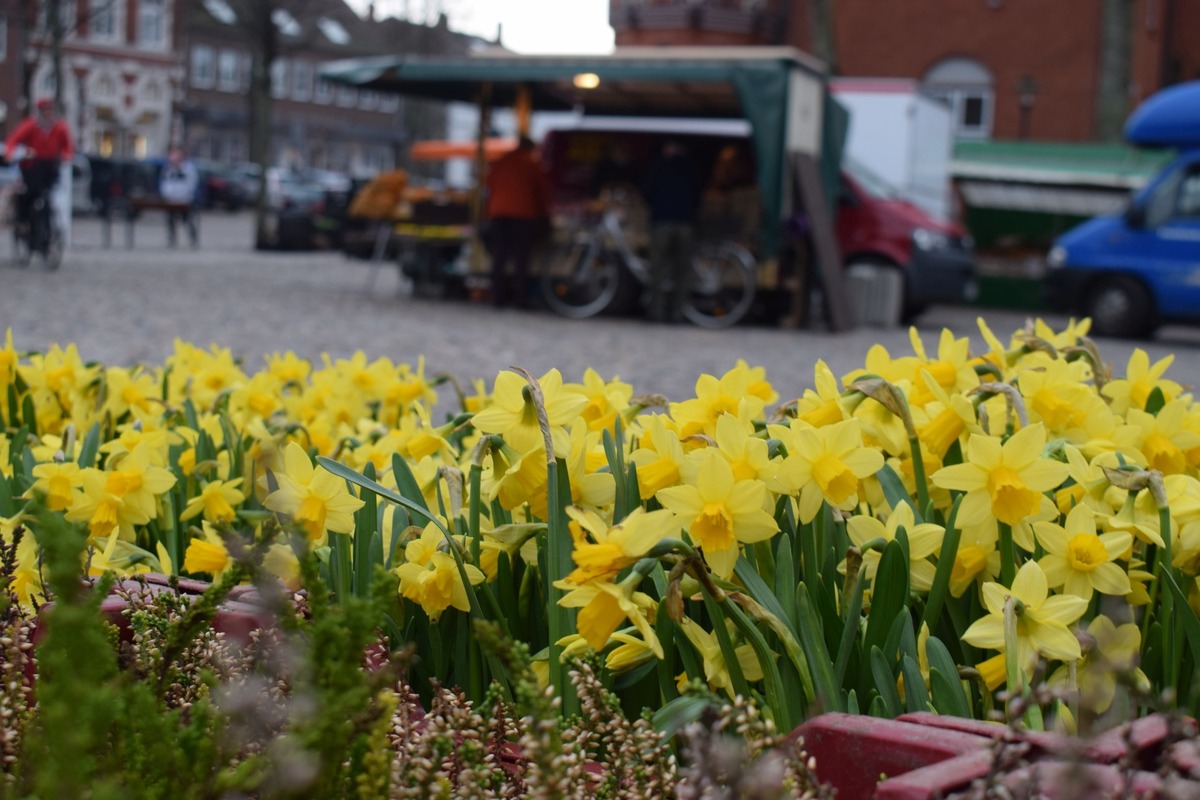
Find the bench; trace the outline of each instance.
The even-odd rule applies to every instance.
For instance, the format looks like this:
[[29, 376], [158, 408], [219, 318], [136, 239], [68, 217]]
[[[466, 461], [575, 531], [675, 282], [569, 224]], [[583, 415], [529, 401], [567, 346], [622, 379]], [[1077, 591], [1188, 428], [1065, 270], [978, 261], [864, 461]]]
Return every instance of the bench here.
[[[162, 211], [166, 213], [176, 213], [183, 214], [192, 211], [192, 223], [196, 228], [198, 237], [198, 217], [194, 212], [194, 205], [190, 203], [181, 203], [168, 201], [156, 195], [146, 195], [137, 197], [128, 198], [125, 204], [124, 213], [126, 224], [126, 247], [131, 250], [134, 246], [134, 226], [137, 219], [143, 211]], [[103, 242], [105, 247], [111, 246], [111, 225], [112, 215], [106, 207], [103, 217]]]

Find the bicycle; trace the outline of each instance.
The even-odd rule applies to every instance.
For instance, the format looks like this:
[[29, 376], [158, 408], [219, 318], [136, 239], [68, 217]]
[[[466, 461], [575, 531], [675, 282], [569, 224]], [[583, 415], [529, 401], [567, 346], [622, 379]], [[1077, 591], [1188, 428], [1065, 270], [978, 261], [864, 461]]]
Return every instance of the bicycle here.
[[[47, 177], [50, 169], [58, 170], [58, 162], [46, 160], [46, 164], [36, 163], [29, 173], [38, 175], [32, 188], [27, 181], [23, 191], [35, 193], [29, 204], [28, 219], [22, 224], [14, 208], [13, 219], [13, 252], [17, 265], [22, 266], [29, 264], [35, 254], [40, 256], [45, 267], [50, 270], [56, 270], [62, 263], [64, 245], [63, 236], [58, 217], [51, 204], [51, 193], [55, 183]], [[21, 193], [13, 194], [13, 204], [21, 202]], [[27, 172], [23, 170], [23, 178]]]
[[[550, 308], [564, 317], [579, 319], [594, 316], [612, 307], [631, 276], [643, 287], [652, 281], [649, 262], [638, 254], [625, 232], [624, 221], [630, 202], [619, 194], [601, 199], [568, 234], [565, 241], [553, 250], [543, 266], [540, 277], [542, 295]], [[692, 255], [683, 312], [687, 320], [701, 327], [715, 329], [732, 326], [745, 317], [754, 302], [757, 279], [756, 260], [746, 248], [730, 239], [700, 243]]]

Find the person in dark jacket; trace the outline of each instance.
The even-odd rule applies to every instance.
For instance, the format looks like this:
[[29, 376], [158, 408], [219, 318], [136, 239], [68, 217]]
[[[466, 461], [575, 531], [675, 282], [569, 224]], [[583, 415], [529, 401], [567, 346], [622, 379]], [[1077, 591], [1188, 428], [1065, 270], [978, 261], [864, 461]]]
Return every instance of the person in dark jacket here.
[[[528, 283], [531, 258], [536, 241], [548, 217], [549, 203], [549, 182], [536, 155], [534, 143], [527, 137], [521, 137], [516, 149], [499, 158], [492, 166], [486, 179], [488, 198], [486, 210], [489, 221], [488, 244], [492, 260], [491, 271], [493, 304], [499, 308], [510, 303], [522, 308], [527, 306], [529, 299]], [[506, 273], [511, 262], [514, 272], [510, 286]]]
[[660, 159], [651, 166], [643, 185], [643, 195], [649, 209], [651, 278], [646, 304], [647, 315], [652, 320], [662, 322], [681, 322], [691, 255], [695, 240], [695, 222], [701, 198], [702, 185], [699, 171], [681, 143], [672, 140], [665, 143]]

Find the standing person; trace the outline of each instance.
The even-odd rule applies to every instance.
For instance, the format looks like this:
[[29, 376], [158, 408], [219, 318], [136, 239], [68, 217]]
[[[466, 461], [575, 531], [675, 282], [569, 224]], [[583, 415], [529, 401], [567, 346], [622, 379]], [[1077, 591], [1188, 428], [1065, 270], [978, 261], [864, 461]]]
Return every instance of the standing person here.
[[646, 305], [647, 315], [652, 320], [660, 322], [681, 322], [690, 259], [695, 239], [695, 221], [701, 197], [701, 183], [699, 171], [687, 154], [682, 144], [676, 141], [668, 141], [663, 146], [661, 158], [652, 165], [643, 186], [643, 194], [649, 209], [651, 226], [650, 256], [651, 278]]
[[[493, 164], [486, 178], [488, 193], [486, 212], [489, 220], [488, 245], [492, 259], [491, 271], [493, 304], [498, 308], [510, 304], [520, 308], [526, 308], [529, 300], [529, 270], [534, 246], [548, 216], [549, 204], [549, 186], [547, 178], [536, 156], [534, 142], [522, 135], [516, 149], [504, 155]], [[505, 280], [509, 262], [515, 268], [511, 285]]]
[[49, 194], [58, 181], [61, 164], [73, 158], [73, 145], [67, 124], [58, 115], [55, 100], [44, 98], [37, 101], [35, 114], [21, 122], [6, 141], [6, 158], [11, 161], [17, 154], [18, 148], [24, 148], [24, 153], [20, 158], [20, 167], [25, 188], [23, 193], [18, 195], [16, 221], [19, 228], [27, 232], [34, 203], [41, 197], [49, 198]]
[[160, 177], [159, 186], [159, 195], [163, 200], [177, 206], [167, 210], [168, 235], [169, 247], [176, 247], [176, 222], [181, 219], [187, 228], [192, 248], [198, 247], [198, 237], [193, 208], [199, 178], [197, 169], [191, 161], [186, 159], [182, 148], [177, 145], [169, 148], [167, 162]]

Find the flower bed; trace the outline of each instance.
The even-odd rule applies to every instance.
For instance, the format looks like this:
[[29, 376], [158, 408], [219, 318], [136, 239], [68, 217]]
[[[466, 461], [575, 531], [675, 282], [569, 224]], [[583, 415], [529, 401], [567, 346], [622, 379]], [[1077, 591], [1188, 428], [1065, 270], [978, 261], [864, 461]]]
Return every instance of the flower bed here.
[[474, 624], [487, 621], [532, 653], [534, 671], [560, 695], [567, 714], [580, 709], [567, 675], [571, 658], [589, 658], [632, 716], [647, 708], [667, 730], [702, 714], [697, 698], [751, 698], [778, 730], [790, 730], [820, 710], [890, 717], [925, 711], [982, 720], [997, 714], [1034, 729], [1095, 731], [1159, 708], [1165, 697], [1194, 713], [1200, 624], [1194, 609], [1200, 552], [1200, 406], [1141, 351], [1114, 377], [1079, 323], [1057, 333], [1038, 323], [1002, 342], [980, 322], [988, 352], [976, 353], [947, 331], [930, 353], [914, 331], [910, 355], [872, 347], [862, 368], [839, 378], [817, 361], [813, 389], [796, 399], [778, 398], [762, 369], [740, 362], [722, 376], [701, 375], [693, 397], [671, 402], [587, 370], [579, 384], [509, 370], [467, 389], [416, 366], [356, 357], [313, 364], [286, 353], [250, 373], [225, 350], [183, 344], [163, 365], [128, 368], [85, 363], [74, 346], [18, 354], [10, 334], [0, 354], [0, 532], [7, 549], [8, 588], [27, 609], [47, 598], [47, 526], [84, 532], [79, 574], [130, 576], [153, 572], [217, 579], [262, 573], [296, 589], [307, 558], [338, 608], [390, 585], [392, 603], [375, 622], [392, 648], [411, 645], [410, 685], [429, 704], [441, 686], [459, 687], [473, 703], [517, 686], [512, 666], [477, 640]]

